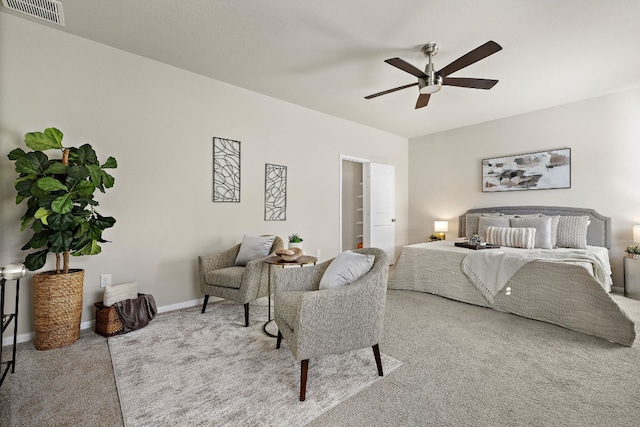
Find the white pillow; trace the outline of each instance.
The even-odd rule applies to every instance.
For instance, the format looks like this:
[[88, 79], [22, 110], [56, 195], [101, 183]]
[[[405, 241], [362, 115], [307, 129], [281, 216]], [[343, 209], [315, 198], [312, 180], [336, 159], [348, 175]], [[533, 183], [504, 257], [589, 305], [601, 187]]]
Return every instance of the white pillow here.
[[535, 248], [535, 240], [536, 228], [518, 228], [496, 227], [489, 226], [487, 230], [487, 243], [502, 246], [530, 249]]
[[[518, 228], [536, 228], [535, 239], [535, 248], [552, 249], [555, 245], [555, 239], [554, 241], [555, 234], [552, 229], [553, 225], [553, 217], [520, 217], [511, 219], [511, 226]], [[556, 232], [557, 230], [557, 223], [556, 225]]]
[[320, 281], [319, 289], [327, 289], [344, 287], [354, 282], [363, 276], [371, 270], [375, 259], [375, 255], [365, 255], [348, 250], [338, 255], [329, 265]]
[[138, 297], [137, 282], [131, 282], [131, 283], [115, 285], [107, 285], [104, 290], [103, 301], [103, 306], [111, 306], [117, 302], [122, 301], [128, 299], [134, 299]]
[[235, 263], [236, 266], [246, 266], [247, 263], [254, 260], [266, 257], [270, 254], [275, 236], [252, 236], [244, 235], [243, 239], [240, 246], [239, 252], [236, 258]]
[[479, 218], [478, 229], [478, 234], [482, 237], [485, 242], [486, 240], [486, 234], [488, 226], [501, 227], [510, 227], [510, 217], [501, 216], [497, 217], [485, 217], [483, 216]]

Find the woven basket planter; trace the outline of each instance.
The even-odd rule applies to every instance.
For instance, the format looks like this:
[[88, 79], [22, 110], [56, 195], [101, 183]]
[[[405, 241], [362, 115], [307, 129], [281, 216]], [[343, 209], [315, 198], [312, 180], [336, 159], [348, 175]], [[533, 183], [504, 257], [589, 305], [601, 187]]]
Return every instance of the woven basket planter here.
[[34, 294], [34, 311], [36, 336], [35, 341], [35, 347], [39, 350], [47, 350], [62, 347], [73, 343], [79, 339], [83, 297], [84, 270], [71, 270], [66, 274], [56, 274], [52, 271], [34, 274], [33, 278]]

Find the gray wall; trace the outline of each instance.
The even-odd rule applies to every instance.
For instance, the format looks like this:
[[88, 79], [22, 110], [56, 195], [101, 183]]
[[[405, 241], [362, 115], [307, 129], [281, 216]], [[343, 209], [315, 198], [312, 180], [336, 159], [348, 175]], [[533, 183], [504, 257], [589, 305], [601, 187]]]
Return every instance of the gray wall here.
[[[284, 238], [295, 231], [304, 237], [304, 251], [314, 255], [320, 248], [323, 260], [335, 256], [339, 251], [340, 154], [363, 158], [396, 166], [396, 203], [398, 219], [396, 241], [398, 248], [407, 243], [408, 215], [407, 176], [408, 140], [287, 103], [71, 35], [0, 12], [0, 265], [23, 260], [25, 253], [19, 250], [30, 236], [19, 232], [23, 206], [16, 206], [13, 185], [16, 176], [6, 154], [16, 147], [24, 147], [23, 134], [53, 126], [63, 131], [65, 145], [93, 144], [100, 158], [116, 157], [120, 166], [114, 172], [116, 187], [99, 197], [101, 214], [114, 216], [118, 223], [103, 236], [112, 242], [103, 245], [102, 255], [72, 259], [72, 267], [86, 269], [83, 321], [88, 323], [94, 316], [93, 303], [102, 299], [99, 284], [100, 273], [112, 273], [113, 283], [137, 281], [141, 292], [153, 294], [160, 307], [173, 307], [202, 298], [196, 279], [196, 256], [225, 249], [240, 241], [244, 234], [274, 233]], [[212, 138], [216, 136], [242, 141], [242, 203], [212, 203]], [[287, 222], [264, 222], [264, 178], [265, 162], [288, 166]], [[19, 334], [33, 331], [30, 275], [23, 283]]]
[[[615, 287], [623, 287], [622, 260], [626, 246], [632, 243], [632, 226], [640, 223], [640, 167], [640, 88], [566, 105], [413, 139], [409, 142], [409, 158], [410, 242], [415, 243], [421, 241], [433, 231], [433, 219], [449, 219], [450, 236], [457, 236], [457, 217], [470, 208], [509, 205], [551, 205], [593, 208], [612, 219], [613, 240], [610, 255], [614, 273], [613, 278]], [[481, 191], [481, 160], [490, 157], [539, 151], [565, 147], [571, 148], [571, 189], [485, 193]]]

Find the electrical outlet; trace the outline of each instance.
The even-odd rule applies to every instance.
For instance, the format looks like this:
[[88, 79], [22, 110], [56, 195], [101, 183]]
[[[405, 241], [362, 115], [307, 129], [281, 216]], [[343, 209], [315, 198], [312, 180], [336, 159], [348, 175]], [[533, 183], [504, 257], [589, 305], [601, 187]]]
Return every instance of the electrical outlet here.
[[321, 257], [321, 250], [319, 249], [317, 249], [316, 254], [316, 258], [320, 259]]
[[111, 274], [104, 274], [100, 275], [100, 287], [102, 288], [111, 285]]

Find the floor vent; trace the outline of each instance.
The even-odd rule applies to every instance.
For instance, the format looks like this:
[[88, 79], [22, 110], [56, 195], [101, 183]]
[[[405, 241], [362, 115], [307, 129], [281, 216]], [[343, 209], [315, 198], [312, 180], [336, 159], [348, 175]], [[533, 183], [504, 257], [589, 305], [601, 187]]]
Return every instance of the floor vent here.
[[64, 26], [64, 19], [62, 3], [54, 0], [2, 0], [3, 5], [8, 8], [28, 15], [37, 18], [53, 23]]

